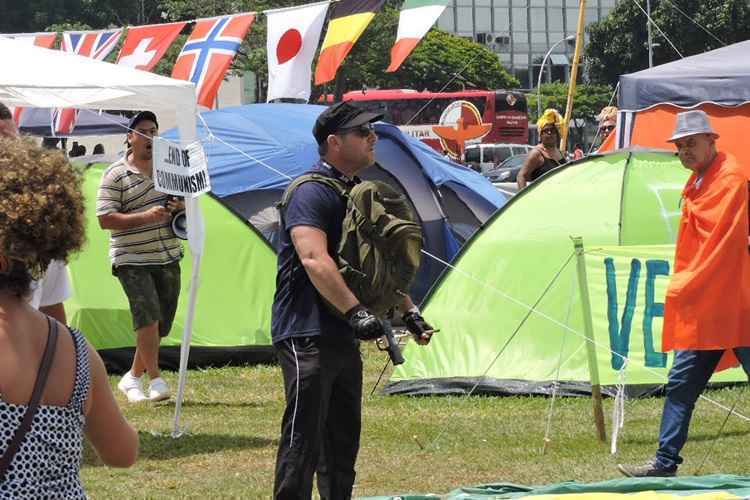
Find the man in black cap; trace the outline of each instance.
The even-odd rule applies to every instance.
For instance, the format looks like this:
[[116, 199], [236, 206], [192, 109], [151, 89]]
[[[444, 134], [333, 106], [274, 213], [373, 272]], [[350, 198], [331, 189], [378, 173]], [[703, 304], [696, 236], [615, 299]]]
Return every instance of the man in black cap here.
[[[272, 339], [283, 374], [286, 400], [276, 465], [274, 495], [275, 499], [310, 499], [312, 494], [313, 475], [317, 471], [318, 490], [322, 499], [348, 499], [352, 494], [361, 427], [362, 365], [359, 349], [359, 340], [373, 340], [384, 335], [383, 322], [362, 306], [343, 280], [336, 263], [336, 251], [341, 238], [346, 202], [332, 186], [318, 182], [306, 182], [296, 186], [283, 211], [276, 288], [272, 310]], [[377, 139], [372, 124], [383, 116], [364, 111], [344, 101], [327, 108], [316, 121], [312, 131], [319, 147], [320, 161], [308, 172], [338, 179], [349, 186], [358, 183], [357, 174], [374, 163], [374, 147]], [[408, 296], [404, 301], [404, 311], [415, 308]], [[421, 333], [418, 342], [428, 342], [430, 333]], [[423, 321], [415, 309], [412, 317]], [[342, 314], [334, 314], [332, 307]]]
[[[172, 213], [184, 209], [183, 203], [155, 190], [152, 178], [152, 138], [159, 133], [156, 115], [148, 110], [136, 114], [130, 121], [126, 142], [128, 147], [125, 156], [113, 164], [104, 172], [97, 195], [96, 211], [101, 229], [111, 230], [110, 253], [113, 274], [119, 279], [128, 299], [136, 337], [136, 349], [131, 369], [118, 383], [118, 387], [126, 396], [129, 402], [137, 402], [146, 400], [159, 401], [169, 398], [171, 392], [160, 374], [158, 359], [160, 339], [169, 334], [176, 311], [180, 288], [180, 271], [179, 262], [182, 257], [182, 247], [171, 228]], [[148, 373], [150, 380], [148, 394], [143, 394], [142, 379], [143, 373]]]

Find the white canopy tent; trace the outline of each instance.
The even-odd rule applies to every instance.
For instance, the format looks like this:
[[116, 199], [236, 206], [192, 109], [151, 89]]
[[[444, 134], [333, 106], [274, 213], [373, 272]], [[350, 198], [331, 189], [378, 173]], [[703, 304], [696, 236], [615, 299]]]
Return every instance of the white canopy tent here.
[[[180, 132], [180, 147], [185, 148], [196, 139], [195, 129], [197, 113], [195, 87], [193, 83], [169, 78], [143, 71], [104, 62], [61, 51], [40, 48], [0, 36], [0, 101], [9, 106], [135, 110], [151, 110], [161, 117], [168, 116], [175, 119]], [[188, 314], [182, 340], [179, 382], [173, 435], [179, 435], [179, 420], [187, 363], [204, 235], [203, 221], [196, 198], [188, 198], [186, 202], [189, 247], [193, 258], [193, 272], [190, 291]]]

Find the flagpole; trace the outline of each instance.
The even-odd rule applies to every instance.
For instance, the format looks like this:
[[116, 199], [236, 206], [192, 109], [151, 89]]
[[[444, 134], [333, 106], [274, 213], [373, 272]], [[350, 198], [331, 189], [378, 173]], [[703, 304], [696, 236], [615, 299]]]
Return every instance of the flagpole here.
[[573, 100], [576, 89], [579, 61], [583, 43], [583, 33], [585, 21], [585, 10], [586, 0], [579, 0], [579, 11], [576, 38], [576, 43], [570, 78], [567, 100], [566, 110], [562, 129], [560, 145], [560, 151], [564, 154], [567, 150], [567, 142], [570, 122], [572, 115]]

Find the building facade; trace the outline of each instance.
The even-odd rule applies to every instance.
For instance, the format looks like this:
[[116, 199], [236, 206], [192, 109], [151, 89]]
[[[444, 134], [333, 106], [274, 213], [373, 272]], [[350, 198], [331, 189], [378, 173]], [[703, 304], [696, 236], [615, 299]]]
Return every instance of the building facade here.
[[[498, 54], [503, 66], [521, 82], [521, 87], [528, 89], [535, 87], [544, 55], [554, 44], [576, 33], [579, 5], [578, 0], [453, 0], [438, 21], [437, 26], [441, 29], [482, 43]], [[569, 81], [570, 64], [575, 48], [575, 39], [558, 44], [548, 59], [543, 81]], [[606, 17], [616, 4], [616, 0], [588, 0], [585, 11], [585, 21], [587, 25]]]

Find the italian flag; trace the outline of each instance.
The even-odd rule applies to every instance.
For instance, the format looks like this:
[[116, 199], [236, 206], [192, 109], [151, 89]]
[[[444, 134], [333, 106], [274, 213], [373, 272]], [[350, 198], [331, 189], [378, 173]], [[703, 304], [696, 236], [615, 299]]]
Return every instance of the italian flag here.
[[405, 0], [400, 15], [396, 42], [391, 50], [391, 63], [385, 72], [392, 72], [397, 70], [406, 58], [413, 50], [441, 15], [451, 0]]

